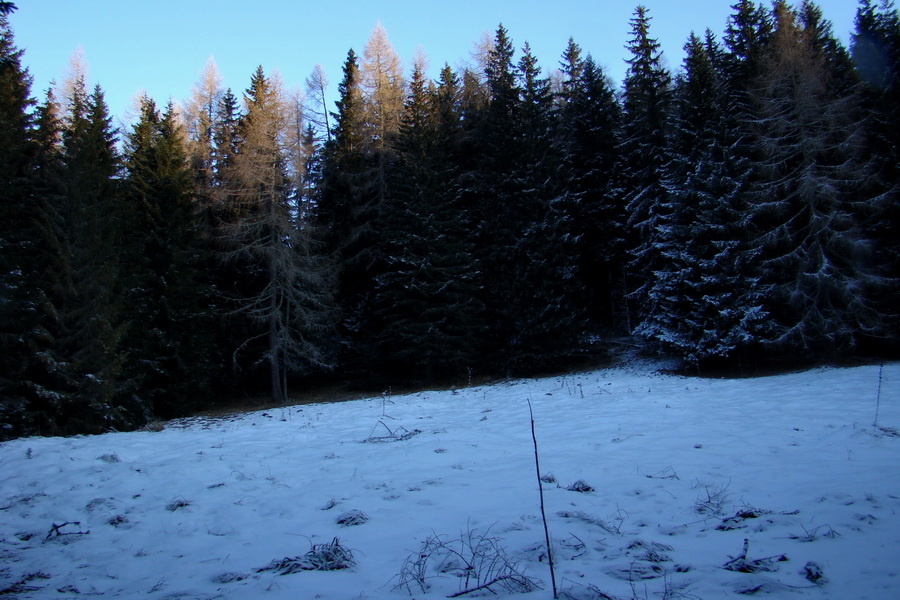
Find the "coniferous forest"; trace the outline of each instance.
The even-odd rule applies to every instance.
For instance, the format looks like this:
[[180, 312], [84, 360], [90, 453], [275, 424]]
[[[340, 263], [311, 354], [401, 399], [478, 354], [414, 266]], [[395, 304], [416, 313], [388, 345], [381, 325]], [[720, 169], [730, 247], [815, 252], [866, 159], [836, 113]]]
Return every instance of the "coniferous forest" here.
[[145, 96], [134, 124], [116, 131], [100, 85], [89, 88], [81, 74], [37, 97], [7, 18], [14, 4], [0, 2], [0, 438], [140, 428], [149, 421], [187, 415], [240, 395], [266, 395], [279, 404], [308, 382], [330, 380], [370, 386], [397, 383], [464, 383], [474, 376], [504, 376], [567, 368], [626, 343], [677, 356], [694, 369], [728, 364], [748, 374], [761, 359], [822, 361], [897, 353], [900, 284], [900, 17], [891, 0], [860, 0], [849, 49], [843, 46], [815, 2], [735, 0], [725, 32], [690, 36], [677, 73], [664, 68], [648, 10], [637, 7], [629, 24], [628, 75], [617, 86], [573, 39], [562, 50], [558, 65], [540, 65], [526, 43], [520, 48], [501, 24], [474, 68], [455, 71], [447, 64], [432, 81], [420, 56], [406, 73], [382, 28], [376, 28], [361, 54], [347, 53], [334, 106], [326, 105], [326, 74], [316, 68], [303, 101], [287, 92], [278, 77], [257, 69], [245, 90], [223, 89], [212, 62], [183, 106], [160, 106]]

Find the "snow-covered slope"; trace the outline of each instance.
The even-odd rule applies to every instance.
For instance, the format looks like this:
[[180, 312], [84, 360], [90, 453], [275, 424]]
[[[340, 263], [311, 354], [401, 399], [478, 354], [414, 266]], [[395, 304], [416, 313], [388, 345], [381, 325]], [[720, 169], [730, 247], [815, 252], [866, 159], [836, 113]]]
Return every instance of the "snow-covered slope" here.
[[[491, 576], [514, 575], [478, 592], [503, 596], [525, 577], [545, 588], [520, 597], [551, 598], [527, 400], [533, 403], [546, 506], [561, 598], [717, 598], [755, 594], [781, 598], [887, 599], [900, 597], [900, 364], [822, 370], [757, 379], [717, 380], [662, 375], [639, 369], [620, 369], [466, 389], [297, 407], [219, 419], [196, 419], [170, 423], [165, 430], [73, 438], [29, 438], [0, 446], [0, 591], [19, 598], [72, 598], [265, 599], [445, 597], [490, 581]], [[328, 548], [336, 537], [355, 563], [345, 570], [317, 571], [306, 561], [273, 563]], [[464, 570], [471, 545], [506, 558], [505, 563]], [[566, 489], [579, 480], [594, 490], [581, 492]], [[874, 424], [880, 379], [878, 426]]]

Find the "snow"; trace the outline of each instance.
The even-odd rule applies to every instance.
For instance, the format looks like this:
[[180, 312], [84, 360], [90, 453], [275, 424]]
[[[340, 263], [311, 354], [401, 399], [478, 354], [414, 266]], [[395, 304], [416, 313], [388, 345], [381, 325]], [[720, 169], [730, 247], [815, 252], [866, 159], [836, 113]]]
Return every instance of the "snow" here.
[[[637, 366], [465, 389], [299, 406], [216, 419], [200, 418], [171, 422], [164, 430], [69, 438], [26, 438], [0, 446], [0, 589], [17, 598], [111, 598], [188, 599], [405, 598], [411, 593], [397, 588], [406, 558], [416, 559], [424, 541], [485, 536], [503, 550], [518, 570], [545, 589], [517, 595], [496, 586], [479, 594], [551, 598], [527, 401], [532, 400], [542, 473], [544, 497], [556, 564], [556, 579], [563, 598], [712, 598], [748, 596], [877, 599], [896, 598], [900, 592], [900, 363], [849, 368], [826, 368], [771, 377], [735, 380], [674, 376]], [[341, 570], [259, 571], [286, 558], [302, 557], [313, 547], [334, 541], [352, 552], [355, 566]], [[464, 579], [437, 570], [437, 558], [427, 565], [427, 592], [411, 584], [414, 598], [445, 597], [463, 590]], [[585, 493], [566, 489], [579, 480], [594, 489]]]

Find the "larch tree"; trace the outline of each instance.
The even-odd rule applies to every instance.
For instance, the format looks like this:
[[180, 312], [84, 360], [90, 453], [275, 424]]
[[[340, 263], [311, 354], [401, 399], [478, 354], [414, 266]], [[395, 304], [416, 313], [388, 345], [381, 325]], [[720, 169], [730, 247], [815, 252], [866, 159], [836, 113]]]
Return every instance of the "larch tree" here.
[[210, 56], [200, 75], [200, 79], [195, 83], [191, 96], [185, 103], [182, 117], [185, 125], [189, 157], [196, 174], [196, 178], [201, 191], [211, 186], [214, 178], [215, 160], [215, 132], [218, 107], [223, 95], [222, 78], [214, 58]]
[[326, 306], [322, 303], [320, 270], [310, 269], [310, 248], [297, 214], [296, 189], [290, 168], [290, 149], [285, 142], [293, 120], [292, 105], [287, 104], [279, 77], [267, 77], [261, 67], [253, 74], [250, 87], [245, 94], [245, 114], [239, 126], [241, 141], [234, 165], [235, 187], [231, 201], [237, 203], [239, 218], [230, 229], [231, 256], [248, 259], [255, 268], [257, 287], [248, 295], [237, 299], [239, 312], [259, 324], [258, 333], [245, 341], [243, 346], [252, 346], [256, 340], [264, 340], [260, 360], [268, 363], [273, 403], [283, 404], [288, 396], [287, 382], [289, 373], [301, 374], [324, 366], [317, 335]]
[[322, 65], [317, 63], [310, 75], [306, 78], [305, 83], [306, 88], [305, 119], [310, 126], [314, 127], [318, 138], [326, 141], [331, 139], [331, 128], [327, 103], [327, 90], [329, 83], [327, 75]]
[[405, 92], [402, 62], [388, 38], [385, 28], [378, 22], [365, 47], [360, 72], [360, 84], [367, 111], [367, 120], [373, 147], [382, 153], [391, 147], [393, 136], [398, 132], [403, 111]]

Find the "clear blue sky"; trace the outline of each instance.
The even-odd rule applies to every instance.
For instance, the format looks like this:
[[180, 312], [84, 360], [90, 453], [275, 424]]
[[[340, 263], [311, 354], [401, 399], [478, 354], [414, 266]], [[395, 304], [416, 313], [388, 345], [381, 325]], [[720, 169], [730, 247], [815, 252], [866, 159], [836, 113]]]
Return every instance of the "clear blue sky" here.
[[[52, 80], [63, 81], [72, 53], [81, 46], [87, 60], [89, 85], [101, 84], [113, 115], [126, 116], [134, 97], [143, 89], [160, 104], [186, 99], [210, 56], [214, 56], [226, 85], [239, 93], [248, 86], [251, 74], [259, 64], [268, 72], [278, 69], [288, 87], [301, 86], [316, 63], [322, 63], [330, 80], [330, 91], [335, 94], [345, 56], [351, 47], [360, 55], [377, 21], [381, 21], [408, 71], [417, 47], [422, 46], [430, 60], [433, 77], [445, 62], [455, 67], [469, 59], [473, 46], [486, 30], [492, 35], [500, 21], [509, 31], [517, 50], [528, 40], [546, 75], [555, 68], [570, 36], [620, 83], [625, 73], [625, 44], [629, 36], [629, 21], [638, 2], [647, 6], [652, 19], [652, 33], [661, 43], [670, 68], [679, 68], [683, 57], [682, 47], [692, 29], [700, 34], [708, 27], [721, 37], [734, 0], [462, 0], [435, 2], [428, 0], [217, 0], [16, 0], [19, 10], [10, 17], [18, 46], [26, 51], [24, 60], [34, 78], [33, 94], [40, 98]], [[840, 39], [848, 45], [858, 2], [854, 0], [819, 0], [819, 5]]]

